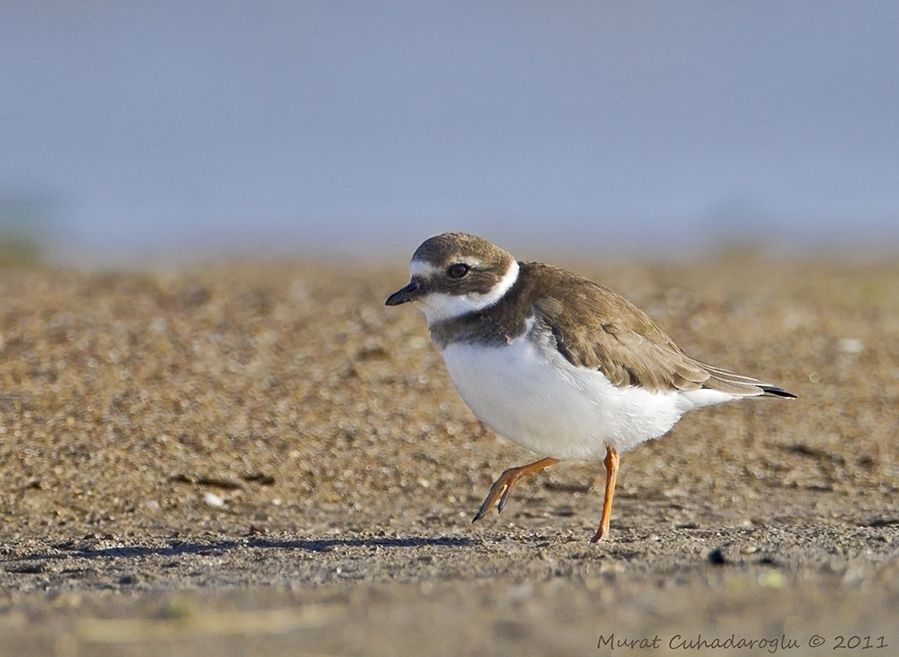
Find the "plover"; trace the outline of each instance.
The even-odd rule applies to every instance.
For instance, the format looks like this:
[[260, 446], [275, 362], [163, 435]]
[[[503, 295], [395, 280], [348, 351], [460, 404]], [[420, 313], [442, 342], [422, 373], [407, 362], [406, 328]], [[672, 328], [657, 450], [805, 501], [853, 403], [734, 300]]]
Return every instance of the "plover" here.
[[390, 306], [417, 301], [458, 393], [479, 419], [498, 434], [542, 456], [538, 461], [502, 472], [472, 521], [480, 520], [494, 505], [501, 513], [515, 484], [523, 477], [565, 460], [603, 460], [607, 472], [600, 524], [591, 541], [596, 542], [608, 535], [620, 453], [667, 433], [686, 411], [749, 397], [796, 397], [778, 386], [701, 362], [686, 355], [646, 314], [617, 293], [574, 273], [539, 262], [518, 262], [510, 253], [479, 237], [464, 233], [445, 233], [427, 239], [416, 250], [411, 261], [411, 281], [385, 301]]

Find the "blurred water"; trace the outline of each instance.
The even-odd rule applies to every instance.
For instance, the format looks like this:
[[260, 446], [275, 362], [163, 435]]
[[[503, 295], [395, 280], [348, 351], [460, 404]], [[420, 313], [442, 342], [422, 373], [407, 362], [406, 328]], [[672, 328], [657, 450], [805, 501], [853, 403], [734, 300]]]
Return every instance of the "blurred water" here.
[[726, 241], [772, 243], [800, 249], [827, 246], [897, 248], [899, 235], [899, 4], [891, 2], [839, 3], [601, 2], [530, 3], [312, 2], [221, 3], [203, 0], [191, 3], [2, 2], [0, 28], [0, 230], [29, 202], [28, 225], [49, 237], [58, 249], [75, 253], [135, 254], [232, 248], [251, 250], [327, 249], [350, 253], [414, 246], [422, 237], [448, 228], [473, 230], [513, 244], [534, 241], [600, 251], [656, 251]]

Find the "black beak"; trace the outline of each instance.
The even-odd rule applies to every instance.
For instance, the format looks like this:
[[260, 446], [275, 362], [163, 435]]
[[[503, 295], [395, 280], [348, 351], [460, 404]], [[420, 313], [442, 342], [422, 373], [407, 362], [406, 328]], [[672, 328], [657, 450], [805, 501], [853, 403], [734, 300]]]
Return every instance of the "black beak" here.
[[407, 285], [389, 296], [386, 301], [385, 304], [389, 306], [399, 305], [407, 302], [412, 301], [421, 296], [423, 292], [419, 281], [413, 280]]

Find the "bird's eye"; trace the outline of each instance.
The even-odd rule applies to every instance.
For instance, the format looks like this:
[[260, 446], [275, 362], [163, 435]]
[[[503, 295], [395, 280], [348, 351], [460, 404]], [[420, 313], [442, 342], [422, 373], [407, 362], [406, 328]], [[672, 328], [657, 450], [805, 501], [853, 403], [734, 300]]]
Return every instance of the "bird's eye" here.
[[447, 273], [450, 277], [456, 279], [460, 279], [467, 275], [470, 271], [470, 266], [464, 263], [457, 263], [452, 265], [448, 268]]

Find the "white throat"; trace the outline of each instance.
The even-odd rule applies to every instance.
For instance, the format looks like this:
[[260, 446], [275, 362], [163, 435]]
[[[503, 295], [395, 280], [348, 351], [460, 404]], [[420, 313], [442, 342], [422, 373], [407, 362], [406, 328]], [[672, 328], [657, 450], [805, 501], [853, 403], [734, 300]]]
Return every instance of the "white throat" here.
[[[497, 303], [516, 282], [519, 274], [519, 264], [513, 259], [511, 264], [501, 279], [487, 293], [472, 293], [461, 295], [455, 295], [440, 293], [430, 293], [423, 297], [418, 305], [425, 316], [429, 326], [473, 312], [487, 308]], [[436, 272], [436, 268], [421, 262], [413, 261], [411, 266], [413, 275], [420, 275]]]

